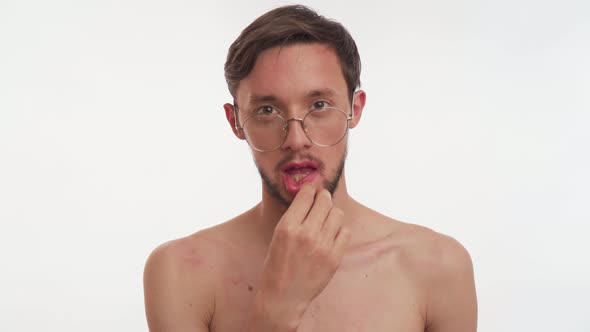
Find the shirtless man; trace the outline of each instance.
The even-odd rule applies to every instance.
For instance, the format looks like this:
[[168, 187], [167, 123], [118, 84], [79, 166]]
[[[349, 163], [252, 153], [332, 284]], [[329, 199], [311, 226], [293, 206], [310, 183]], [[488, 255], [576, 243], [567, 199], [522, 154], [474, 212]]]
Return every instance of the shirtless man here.
[[367, 95], [359, 87], [360, 61], [355, 43], [343, 27], [302, 6], [289, 6], [276, 9], [262, 16], [246, 28], [230, 48], [225, 68], [226, 77], [234, 102], [223, 106], [227, 120], [237, 138], [247, 141], [262, 178], [262, 199], [260, 203], [232, 220], [160, 246], [151, 255], [146, 263], [144, 281], [147, 320], [151, 332], [271, 332], [293, 331], [346, 332], [358, 331], [377, 332], [476, 332], [477, 308], [472, 265], [468, 253], [457, 241], [428, 229], [388, 218], [358, 203], [348, 195], [343, 169], [346, 154], [348, 129], [358, 126]]

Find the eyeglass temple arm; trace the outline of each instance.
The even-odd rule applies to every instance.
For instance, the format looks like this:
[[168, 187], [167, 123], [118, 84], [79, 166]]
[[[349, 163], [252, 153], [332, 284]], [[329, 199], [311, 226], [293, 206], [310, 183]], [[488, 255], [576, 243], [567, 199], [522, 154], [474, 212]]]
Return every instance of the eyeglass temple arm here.
[[244, 129], [240, 126], [238, 116], [238, 108], [237, 104], [234, 99], [233, 108], [234, 114], [234, 118], [235, 122], [234, 126], [236, 130], [241, 130]]
[[351, 111], [350, 115], [347, 116], [347, 120], [351, 120], [353, 119], [355, 114], [354, 109], [354, 93], [353, 95], [351, 105]]

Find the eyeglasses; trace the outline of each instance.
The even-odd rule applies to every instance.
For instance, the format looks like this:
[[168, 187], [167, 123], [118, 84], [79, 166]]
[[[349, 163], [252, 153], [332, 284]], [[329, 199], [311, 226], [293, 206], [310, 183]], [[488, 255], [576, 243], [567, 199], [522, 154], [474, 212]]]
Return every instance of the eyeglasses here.
[[286, 119], [276, 112], [266, 113], [264, 109], [259, 110], [258, 112], [246, 118], [241, 127], [236, 120], [236, 129], [243, 131], [247, 142], [254, 150], [261, 152], [268, 152], [280, 148], [287, 137], [289, 122], [294, 121], [301, 122], [302, 127], [307, 137], [313, 144], [323, 147], [329, 147], [338, 144], [345, 136], [348, 130], [348, 122], [352, 119], [352, 115], [348, 115], [343, 111], [337, 108], [329, 107], [324, 107], [309, 111], [303, 118], [294, 118]]

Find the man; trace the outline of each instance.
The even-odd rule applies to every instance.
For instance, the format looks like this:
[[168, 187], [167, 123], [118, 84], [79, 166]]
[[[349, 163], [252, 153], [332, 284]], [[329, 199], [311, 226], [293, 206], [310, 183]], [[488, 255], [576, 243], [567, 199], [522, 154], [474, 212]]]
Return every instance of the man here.
[[230, 48], [225, 68], [226, 80], [235, 102], [224, 105], [225, 115], [235, 136], [249, 144], [262, 179], [262, 200], [258, 205], [231, 220], [187, 237], [169, 242], [157, 248], [146, 262], [144, 280], [147, 320], [151, 331], [214, 331], [218, 332], [309, 331], [396, 331], [471, 332], [476, 330], [477, 308], [471, 260], [465, 249], [453, 239], [422, 227], [390, 219], [358, 203], [348, 195], [344, 175], [348, 130], [359, 124], [367, 95], [359, 88], [360, 60], [354, 40], [339, 23], [329, 20], [302, 6], [287, 6], [270, 11], [248, 26]]

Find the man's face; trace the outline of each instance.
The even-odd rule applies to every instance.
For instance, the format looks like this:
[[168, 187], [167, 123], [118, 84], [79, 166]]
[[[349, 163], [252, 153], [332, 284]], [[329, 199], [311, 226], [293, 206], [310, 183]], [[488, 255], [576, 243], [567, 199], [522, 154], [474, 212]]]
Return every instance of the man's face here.
[[[243, 124], [245, 119], [255, 113], [278, 113], [285, 119], [302, 118], [311, 110], [326, 107], [335, 107], [350, 115], [351, 110], [346, 83], [336, 53], [328, 46], [317, 43], [305, 44], [300, 43], [282, 47], [277, 47], [266, 50], [260, 54], [253, 69], [247, 77], [241, 81], [236, 92], [239, 124]], [[303, 130], [301, 122], [293, 120], [289, 122], [287, 134], [284, 142], [277, 150], [266, 152], [252, 150], [255, 163], [268, 191], [282, 204], [289, 205], [304, 182], [311, 183], [319, 189], [323, 187], [334, 193], [342, 179], [347, 143], [347, 137], [331, 147], [318, 147], [310, 141]], [[349, 127], [354, 127], [358, 121], [364, 102], [364, 94], [361, 90], [360, 101], [355, 101], [355, 118], [349, 122]], [[226, 114], [230, 123], [234, 125], [231, 106], [226, 104]], [[244, 139], [244, 132], [234, 130], [237, 136]]]

